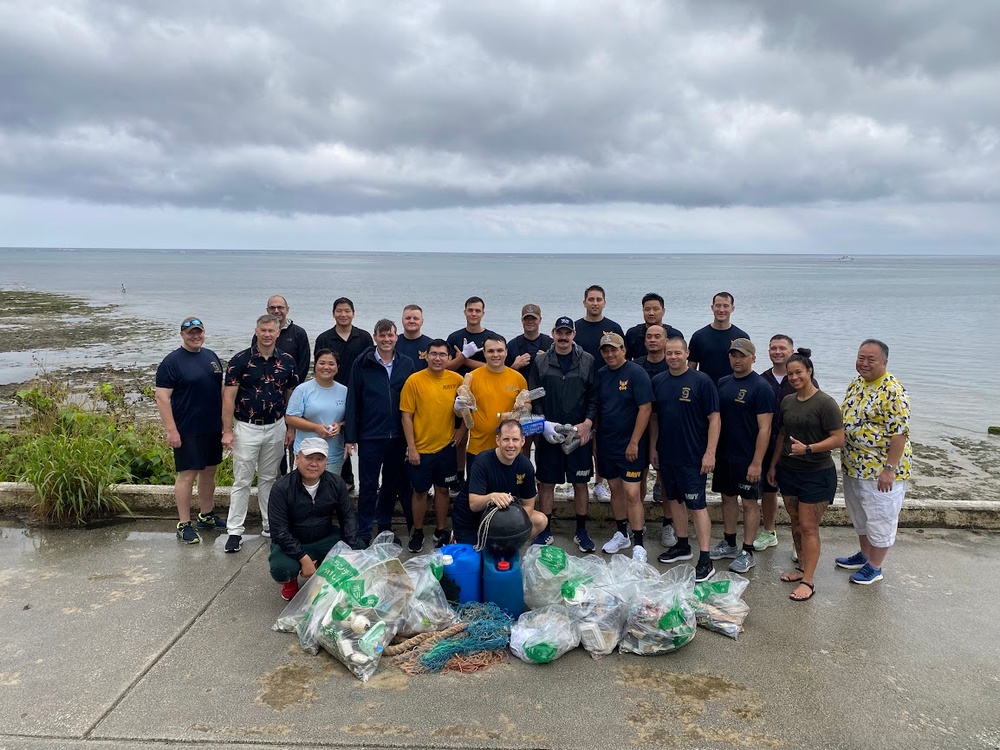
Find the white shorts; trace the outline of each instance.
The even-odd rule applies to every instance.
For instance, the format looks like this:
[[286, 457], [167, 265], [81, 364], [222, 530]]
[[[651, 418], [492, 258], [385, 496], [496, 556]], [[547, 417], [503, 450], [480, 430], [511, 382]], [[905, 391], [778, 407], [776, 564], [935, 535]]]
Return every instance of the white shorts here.
[[897, 480], [888, 492], [878, 491], [877, 480], [864, 480], [844, 475], [843, 490], [848, 513], [856, 532], [860, 536], [865, 535], [873, 546], [883, 548], [891, 547], [895, 540], [898, 521], [907, 486], [907, 480]]

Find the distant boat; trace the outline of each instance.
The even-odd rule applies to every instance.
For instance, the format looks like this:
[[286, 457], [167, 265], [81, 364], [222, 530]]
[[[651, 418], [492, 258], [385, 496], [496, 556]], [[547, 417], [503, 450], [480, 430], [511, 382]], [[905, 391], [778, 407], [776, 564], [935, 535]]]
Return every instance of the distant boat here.
[[855, 260], [853, 256], [849, 255], [843, 255], [838, 258], [839, 263], [840, 262], [851, 262]]

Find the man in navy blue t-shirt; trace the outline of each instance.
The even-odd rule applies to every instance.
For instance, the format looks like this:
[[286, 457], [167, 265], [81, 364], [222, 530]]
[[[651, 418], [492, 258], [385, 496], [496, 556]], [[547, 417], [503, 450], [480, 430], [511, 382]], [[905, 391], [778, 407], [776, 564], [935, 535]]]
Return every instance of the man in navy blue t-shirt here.
[[699, 545], [700, 554], [696, 568], [696, 580], [703, 581], [715, 574], [709, 552], [711, 537], [711, 521], [707, 510], [705, 490], [706, 475], [714, 469], [720, 426], [718, 392], [714, 384], [708, 376], [689, 367], [687, 363], [689, 352], [684, 338], [669, 338], [664, 351], [669, 370], [653, 378], [654, 411], [650, 424], [650, 442], [654, 446], [652, 460], [659, 473], [665, 499], [673, 503], [672, 513], [677, 543], [658, 557], [660, 562], [669, 563], [692, 559], [692, 553], [688, 538], [688, 510], [692, 516]]
[[731, 323], [731, 316], [735, 308], [734, 296], [728, 292], [720, 292], [713, 297], [712, 305], [713, 321], [694, 333], [690, 341], [690, 355], [689, 365], [708, 375], [717, 384], [721, 378], [732, 373], [728, 357], [729, 346], [732, 340], [738, 338], [750, 338], [749, 334]]
[[645, 562], [647, 558], [644, 542], [645, 515], [640, 490], [643, 473], [649, 462], [645, 433], [651, 410], [652, 394], [649, 377], [640, 366], [626, 360], [624, 339], [616, 333], [608, 333], [600, 340], [600, 353], [606, 365], [598, 371], [596, 384], [599, 404], [597, 435], [597, 463], [600, 473], [609, 481], [612, 508], [617, 526], [615, 534], [602, 548], [605, 553], [613, 554], [634, 544], [633, 558]]
[[200, 537], [192, 526], [190, 516], [193, 485], [197, 478], [199, 503], [198, 528], [218, 531], [226, 528], [225, 520], [216, 517], [214, 511], [215, 470], [222, 459], [222, 392], [223, 368], [215, 352], [204, 347], [205, 335], [204, 323], [198, 317], [188, 317], [181, 324], [181, 346], [166, 356], [157, 369], [155, 384], [155, 398], [161, 420], [166, 431], [168, 443], [173, 449], [177, 474], [174, 487], [175, 500], [179, 519], [176, 531], [178, 539], [189, 544], [201, 542]]
[[[719, 455], [713, 475], [712, 489], [722, 495], [724, 528], [724, 539], [710, 550], [711, 559], [734, 558], [729, 570], [743, 574], [755, 565], [753, 544], [760, 525], [761, 484], [763, 460], [769, 444], [775, 401], [773, 391], [766, 381], [752, 369], [756, 358], [755, 345], [747, 338], [737, 338], [731, 342], [729, 354], [733, 375], [723, 377], [718, 384], [721, 420]], [[736, 545], [736, 528], [739, 515], [738, 496], [743, 500], [744, 541], [741, 550]]]

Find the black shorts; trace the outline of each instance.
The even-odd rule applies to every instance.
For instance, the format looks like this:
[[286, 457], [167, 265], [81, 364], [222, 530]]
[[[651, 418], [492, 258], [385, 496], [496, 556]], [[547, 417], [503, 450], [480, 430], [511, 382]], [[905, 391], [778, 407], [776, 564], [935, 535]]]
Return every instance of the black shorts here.
[[800, 502], [809, 504], [832, 503], [836, 492], [837, 484], [837, 472], [835, 467], [830, 467], [816, 471], [804, 472], [784, 468], [779, 464], [776, 471], [776, 478], [782, 495], [796, 497]]
[[208, 467], [216, 466], [222, 462], [222, 453], [221, 432], [205, 434], [181, 436], [181, 447], [173, 449], [176, 472], [180, 473], [184, 471], [200, 471]]
[[634, 461], [629, 461], [624, 457], [611, 458], [598, 451], [597, 464], [599, 474], [607, 480], [621, 479], [626, 482], [635, 483], [641, 482], [642, 476], [649, 466], [647, 452], [640, 446], [638, 458]]
[[675, 502], [682, 503], [690, 510], [699, 510], [707, 508], [706, 489], [707, 475], [701, 473], [699, 466], [667, 465], [661, 464], [658, 474], [658, 478], [662, 485], [664, 497]]
[[718, 462], [713, 473], [712, 484], [712, 491], [731, 497], [737, 496], [749, 500], [760, 500], [762, 491], [761, 482], [749, 483], [746, 478], [749, 464], [725, 462]]
[[419, 493], [427, 493], [432, 485], [440, 487], [448, 487], [457, 481], [457, 456], [455, 446], [449, 444], [436, 453], [426, 454], [420, 454], [420, 464], [415, 466], [407, 462], [407, 475], [412, 486], [413, 491]]
[[778, 492], [778, 487], [769, 483], [766, 477], [769, 468], [773, 459], [776, 443], [772, 441], [764, 455], [762, 463], [762, 471], [760, 483], [762, 493], [774, 493]]
[[563, 452], [561, 445], [549, 443], [543, 439], [535, 442], [536, 479], [539, 483], [550, 484], [560, 484], [566, 482], [575, 483], [587, 483], [593, 477], [593, 466], [592, 449], [590, 445], [583, 445], [578, 447], [568, 455]]

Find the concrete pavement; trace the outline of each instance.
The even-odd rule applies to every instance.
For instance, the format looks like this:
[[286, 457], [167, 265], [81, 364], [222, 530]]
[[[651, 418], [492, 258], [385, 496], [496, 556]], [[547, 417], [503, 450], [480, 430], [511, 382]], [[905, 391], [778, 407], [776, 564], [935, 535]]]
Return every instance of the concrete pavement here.
[[[692, 643], [675, 653], [654, 658], [615, 654], [596, 661], [579, 649], [546, 667], [513, 661], [476, 674], [409, 677], [385, 661], [370, 683], [361, 683], [330, 656], [302, 653], [294, 636], [269, 630], [284, 605], [266, 571], [266, 539], [246, 535], [242, 553], [223, 554], [224, 537], [206, 536], [203, 545], [185, 546], [175, 540], [170, 519], [124, 522], [98, 529], [57, 531], [0, 526], [0, 619], [6, 631], [0, 646], [0, 748], [144, 748], [186, 743], [208, 747], [587, 748], [975, 748], [1000, 748], [1000, 535], [956, 529], [904, 529], [889, 558], [884, 582], [868, 587], [850, 585], [831, 559], [857, 547], [849, 529], [823, 528], [824, 548], [814, 601], [791, 603], [777, 574], [790, 566], [788, 529], [779, 529], [782, 545], [759, 554], [746, 596], [752, 610], [738, 642], [701, 629]], [[612, 530], [595, 522], [591, 530], [600, 545]], [[556, 525], [557, 539], [568, 544], [572, 526]]]

